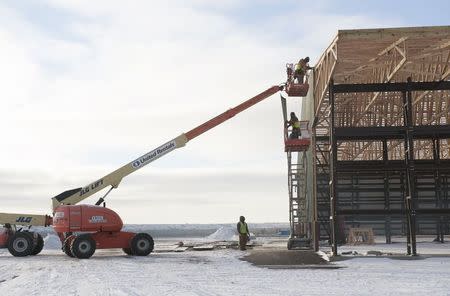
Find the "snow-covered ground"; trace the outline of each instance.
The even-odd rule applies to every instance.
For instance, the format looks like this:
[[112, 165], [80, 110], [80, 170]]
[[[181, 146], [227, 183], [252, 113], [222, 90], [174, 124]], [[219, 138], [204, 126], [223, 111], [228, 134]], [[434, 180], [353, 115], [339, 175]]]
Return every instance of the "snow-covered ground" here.
[[[350, 259], [332, 263], [343, 268], [337, 269], [272, 269], [257, 267], [238, 259], [246, 253], [235, 250], [227, 249], [210, 251], [156, 252], [147, 257], [133, 257], [124, 255], [120, 250], [97, 251], [90, 260], [80, 260], [67, 257], [61, 251], [51, 248], [57, 247], [53, 238], [47, 238], [48, 245], [39, 256], [20, 258], [12, 257], [6, 249], [0, 249], [0, 295], [186, 295], [372, 295], [450, 295], [450, 244], [436, 244], [422, 241], [417, 248], [424, 254], [442, 254], [438, 257], [424, 256], [417, 260], [393, 259], [378, 257], [345, 257]], [[404, 253], [404, 244], [399, 243], [390, 245], [380, 244], [369, 246], [346, 246], [341, 248], [342, 251], [356, 250], [360, 255], [369, 250], [379, 250]], [[285, 244], [284, 240], [265, 238], [262, 248], [284, 248]], [[177, 241], [162, 240], [157, 242], [156, 249], [163, 250]], [[224, 229], [216, 234], [226, 236], [228, 231]]]

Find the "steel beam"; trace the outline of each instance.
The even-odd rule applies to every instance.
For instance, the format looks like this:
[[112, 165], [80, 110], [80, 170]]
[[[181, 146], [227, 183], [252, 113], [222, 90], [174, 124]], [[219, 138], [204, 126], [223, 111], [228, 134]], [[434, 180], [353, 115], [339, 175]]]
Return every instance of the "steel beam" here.
[[[371, 216], [369, 215], [378, 216], [404, 216], [408, 214], [407, 209], [383, 209], [340, 209], [336, 212], [340, 215], [366, 215]], [[428, 209], [422, 208], [424, 209], [416, 208], [415, 213], [420, 216], [421, 215], [450, 215], [450, 208], [432, 208]]]
[[[335, 134], [337, 141], [356, 141], [371, 140], [396, 139], [401, 140], [405, 138], [406, 128], [403, 126], [391, 126], [387, 127], [335, 127]], [[423, 125], [421, 126], [412, 126], [409, 130], [411, 136], [415, 139], [431, 139], [435, 138], [442, 139], [450, 139], [450, 125]]]
[[450, 90], [450, 81], [435, 81], [431, 82], [415, 82], [383, 83], [379, 83], [357, 84], [336, 84], [333, 86], [334, 90], [334, 94], [345, 93], [382, 92], [395, 92], [418, 91], [441, 90]]

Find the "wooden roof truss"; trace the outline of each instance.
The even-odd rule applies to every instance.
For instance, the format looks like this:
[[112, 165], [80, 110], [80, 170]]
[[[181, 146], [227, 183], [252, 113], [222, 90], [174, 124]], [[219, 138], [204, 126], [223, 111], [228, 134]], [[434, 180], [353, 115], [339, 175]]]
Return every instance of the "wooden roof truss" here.
[[[328, 105], [328, 86], [332, 78], [335, 83], [374, 83], [405, 82], [409, 76], [414, 81], [431, 81], [450, 80], [450, 27], [421, 27], [417, 28], [382, 29], [341, 31], [323, 54], [315, 67], [314, 80], [315, 122], [315, 136], [323, 136], [328, 134], [330, 109]], [[336, 94], [336, 125], [342, 127], [403, 126], [403, 108], [402, 94], [398, 92], [378, 92], [376, 93], [350, 93]], [[413, 93], [413, 119], [416, 125], [433, 125], [450, 124], [450, 91], [422, 91]], [[339, 158], [345, 160], [374, 160], [382, 158], [383, 144], [379, 141], [339, 142]], [[415, 154], [418, 159], [433, 157], [432, 141], [421, 140], [415, 143]], [[389, 158], [400, 159], [404, 158], [402, 141], [388, 141]], [[450, 158], [450, 140], [440, 140], [440, 158]]]

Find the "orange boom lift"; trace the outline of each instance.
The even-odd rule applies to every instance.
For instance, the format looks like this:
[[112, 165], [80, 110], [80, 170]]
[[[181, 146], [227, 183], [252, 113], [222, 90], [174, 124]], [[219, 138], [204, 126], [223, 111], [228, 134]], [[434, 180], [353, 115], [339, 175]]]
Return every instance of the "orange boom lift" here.
[[[53, 216], [41, 215], [11, 214], [0, 214], [0, 222], [4, 227], [0, 234], [0, 247], [7, 247], [12, 255], [17, 256], [37, 255], [42, 249], [43, 245], [42, 237], [38, 234], [29, 230], [18, 229], [16, 225], [29, 226], [52, 226], [62, 242], [62, 249], [68, 256], [80, 258], [89, 258], [95, 253], [96, 249], [121, 248], [126, 254], [138, 256], [145, 256], [151, 253], [154, 247], [153, 237], [146, 233], [137, 233], [122, 231], [123, 223], [119, 215], [111, 209], [105, 207], [105, 198], [113, 189], [117, 188], [123, 178], [161, 157], [178, 148], [183, 147], [186, 143], [276, 93], [285, 89], [289, 96], [306, 96], [308, 89], [308, 84], [296, 84], [290, 79], [288, 73], [288, 81], [280, 86], [273, 86], [252, 98], [235, 107], [230, 109], [164, 144], [119, 168], [107, 175], [83, 187], [68, 190], [52, 198], [53, 210]], [[83, 200], [109, 186], [109, 190], [99, 199], [95, 205], [77, 205]], [[309, 143], [307, 139], [296, 140], [286, 139], [286, 149], [307, 149]]]

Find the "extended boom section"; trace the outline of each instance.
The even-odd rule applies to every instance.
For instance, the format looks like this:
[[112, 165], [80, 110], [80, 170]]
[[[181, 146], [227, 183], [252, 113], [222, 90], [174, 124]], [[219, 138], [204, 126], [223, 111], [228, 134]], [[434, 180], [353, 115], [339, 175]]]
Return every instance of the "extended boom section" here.
[[86, 186], [66, 191], [52, 198], [53, 212], [59, 205], [74, 205], [94, 194], [107, 187], [117, 188], [124, 177], [134, 172], [161, 157], [176, 149], [184, 146], [189, 141], [224, 122], [232, 117], [258, 103], [283, 89], [283, 86], [272, 86], [270, 88], [233, 108], [228, 110], [191, 130], [162, 145], [134, 160], [105, 176], [93, 182]]
[[228, 110], [206, 122], [193, 129], [186, 133], [187, 141], [191, 140], [196, 137], [217, 126], [241, 112], [245, 110], [267, 98], [274, 94], [283, 89], [283, 86], [273, 86], [268, 89], [254, 97], [242, 103], [235, 107]]

